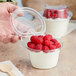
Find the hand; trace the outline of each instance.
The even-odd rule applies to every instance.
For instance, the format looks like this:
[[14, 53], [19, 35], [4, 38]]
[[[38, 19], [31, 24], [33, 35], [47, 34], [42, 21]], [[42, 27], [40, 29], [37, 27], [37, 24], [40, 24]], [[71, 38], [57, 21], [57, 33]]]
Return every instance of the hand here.
[[[11, 28], [10, 19], [10, 13], [11, 13], [17, 9], [18, 7], [19, 9], [19, 7], [9, 3], [0, 3], [0, 41], [4, 43], [9, 43], [10, 42], [14, 43], [18, 41], [19, 40], [19, 36], [15, 34], [15, 33], [12, 27]], [[23, 13], [21, 13], [17, 16], [23, 16]]]

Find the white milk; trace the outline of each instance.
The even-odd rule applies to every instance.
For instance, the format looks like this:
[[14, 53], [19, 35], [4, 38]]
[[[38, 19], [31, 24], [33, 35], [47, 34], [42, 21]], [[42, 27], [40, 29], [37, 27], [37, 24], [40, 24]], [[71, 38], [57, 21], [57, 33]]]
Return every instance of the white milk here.
[[33, 66], [33, 67], [41, 69], [48, 69], [56, 66], [58, 61], [60, 49], [55, 49], [55, 52], [45, 53], [41, 51], [42, 52], [37, 52], [29, 51], [30, 53], [30, 59]]
[[49, 18], [51, 19], [46, 19], [45, 17], [46, 25], [46, 34], [50, 34], [53, 35], [54, 38], [61, 38], [66, 32], [68, 27], [69, 19], [59, 19], [61, 18], [53, 19]]

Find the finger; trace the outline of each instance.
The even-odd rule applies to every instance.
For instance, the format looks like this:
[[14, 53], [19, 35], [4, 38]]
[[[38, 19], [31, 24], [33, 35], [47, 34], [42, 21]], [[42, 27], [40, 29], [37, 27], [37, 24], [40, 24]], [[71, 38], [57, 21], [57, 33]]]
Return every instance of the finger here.
[[0, 42], [2, 42], [2, 38], [3, 40], [1, 33], [0, 35]]
[[[10, 42], [11, 42], [11, 38], [13, 37], [12, 32], [12, 31], [5, 29], [6, 33], [5, 31], [5, 35], [3, 32], [2, 36], [3, 40], [2, 38], [2, 42], [6, 44]], [[15, 34], [14, 33], [14, 35], [15, 35]]]
[[0, 41], [3, 42], [3, 41], [6, 37], [6, 33], [5, 32], [1, 30], [3, 32], [0, 32]]
[[5, 44], [8, 44], [9, 43], [8, 39], [5, 38], [2, 42]]
[[6, 44], [10, 42], [11, 42], [11, 40], [13, 36], [12, 34], [7, 32], [7, 33], [3, 40], [1, 41]]
[[13, 32], [8, 29], [4, 28], [4, 29], [0, 35], [1, 37], [1, 42], [5, 43], [6, 44], [10, 42], [10, 39], [12, 38], [11, 35], [12, 37], [11, 33]]
[[11, 13], [15, 11], [17, 8], [18, 10], [18, 6], [14, 5], [10, 3], [5, 3], [5, 4], [7, 7], [8, 12]]
[[7, 35], [2, 35], [2, 39], [1, 42], [3, 42], [5, 44], [9, 43], [9, 40]]
[[11, 42], [11, 41], [13, 37], [14, 36], [10, 34], [8, 37], [9, 42]]
[[[15, 10], [21, 8], [17, 6], [10, 3], [7, 3], [8, 5], [7, 9], [9, 13], [13, 13]], [[24, 15], [22, 11], [20, 12], [18, 12], [17, 15], [19, 16], [23, 16]]]
[[15, 15], [20, 16], [20, 17], [24, 16], [24, 14], [21, 8], [19, 6], [18, 10], [14, 11]]
[[11, 39], [12, 44], [13, 43], [15, 43], [19, 40], [19, 36], [13, 36]]
[[14, 43], [18, 40], [15, 40], [17, 35], [16, 34], [14, 31], [11, 31], [9, 34], [9, 38], [8, 38], [10, 42]]

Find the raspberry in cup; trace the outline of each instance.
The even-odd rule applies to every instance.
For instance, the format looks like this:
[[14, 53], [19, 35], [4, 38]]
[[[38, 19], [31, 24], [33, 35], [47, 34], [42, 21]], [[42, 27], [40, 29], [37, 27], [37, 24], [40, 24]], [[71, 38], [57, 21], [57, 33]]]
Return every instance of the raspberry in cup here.
[[[30, 38], [30, 42], [27, 43], [28, 49], [29, 49], [31, 64], [32, 62], [33, 67], [40, 69], [48, 69], [56, 66], [58, 61], [59, 54], [61, 46], [61, 43], [52, 37], [52, 35], [46, 35], [44, 36], [33, 36]], [[40, 40], [40, 37], [43, 42], [39, 43], [36, 43], [39, 41], [37, 41], [39, 37]]]
[[68, 13], [68, 11], [67, 7], [58, 6], [60, 7], [56, 6], [52, 6], [54, 7], [49, 6], [44, 8], [46, 9], [43, 11], [43, 16], [45, 20], [46, 24], [46, 34], [52, 34], [54, 38], [60, 38], [66, 34], [68, 27], [69, 22], [72, 16], [70, 15], [73, 13]]

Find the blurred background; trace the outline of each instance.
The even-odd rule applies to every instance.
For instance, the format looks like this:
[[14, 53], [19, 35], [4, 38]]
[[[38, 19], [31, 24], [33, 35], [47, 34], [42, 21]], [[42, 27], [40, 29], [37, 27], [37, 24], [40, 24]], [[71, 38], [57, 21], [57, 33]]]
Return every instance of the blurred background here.
[[3, 2], [7, 1], [11, 2], [9, 1], [16, 3], [17, 1], [17, 5], [21, 7], [24, 6], [30, 7], [36, 9], [34, 10], [41, 11], [44, 7], [46, 5], [67, 5], [69, 10], [73, 12], [74, 15], [73, 15], [72, 19], [76, 19], [76, 0], [4, 0], [0, 0], [1, 2], [4, 1]]
[[73, 12], [74, 16], [73, 15], [72, 19], [76, 19], [76, 0], [22, 0], [23, 7], [24, 6], [26, 6], [31, 7], [39, 11], [41, 11], [45, 5], [67, 5], [69, 10]]

